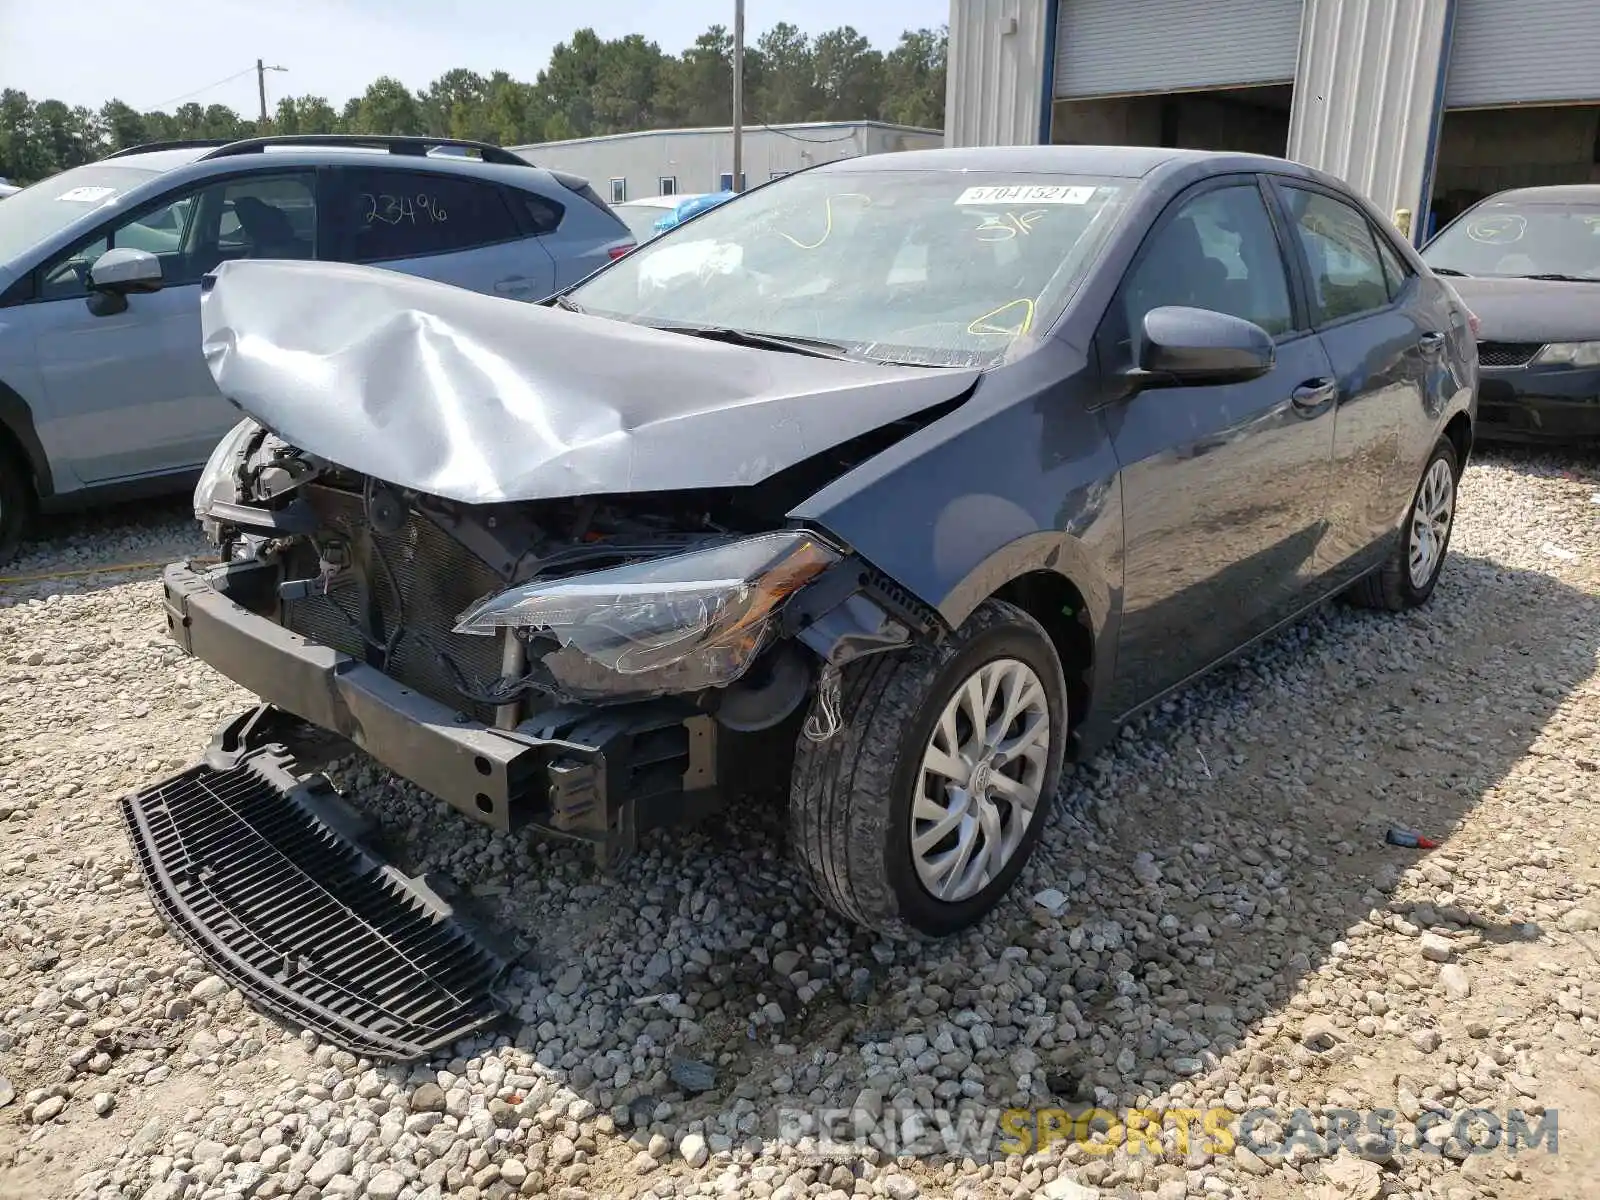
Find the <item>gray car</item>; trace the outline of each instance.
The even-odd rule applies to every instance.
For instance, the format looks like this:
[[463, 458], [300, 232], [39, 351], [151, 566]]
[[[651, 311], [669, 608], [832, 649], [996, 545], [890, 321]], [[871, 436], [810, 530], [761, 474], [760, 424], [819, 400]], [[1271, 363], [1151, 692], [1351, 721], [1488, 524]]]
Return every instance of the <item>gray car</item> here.
[[52, 177], [12, 195], [0, 209], [0, 563], [11, 557], [32, 512], [186, 488], [238, 414], [216, 389], [199, 348], [202, 277], [225, 262], [240, 259], [300, 259], [369, 264], [489, 294], [536, 301], [572, 285], [633, 246], [631, 234], [582, 178], [537, 167], [497, 146], [437, 139], [316, 136], [142, 146]]

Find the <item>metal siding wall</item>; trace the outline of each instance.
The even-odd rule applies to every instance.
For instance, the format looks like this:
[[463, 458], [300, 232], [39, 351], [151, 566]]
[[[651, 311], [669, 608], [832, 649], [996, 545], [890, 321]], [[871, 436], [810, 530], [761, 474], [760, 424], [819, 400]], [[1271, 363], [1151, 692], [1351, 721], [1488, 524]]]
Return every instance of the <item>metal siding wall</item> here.
[[1451, 0], [1307, 0], [1291, 116], [1288, 157], [1339, 177], [1366, 196], [1392, 218], [1398, 208], [1414, 213], [1414, 231], [1422, 228], [1445, 36]]
[[1060, 0], [1055, 59], [1054, 94], [1061, 98], [1177, 91], [1208, 87], [1286, 82], [1294, 78], [1300, 33], [1302, 0]]
[[1584, 100], [1600, 101], [1600, 0], [1461, 0], [1449, 70], [1445, 104], [1450, 108]]
[[[1040, 134], [1040, 114], [1046, 98], [1045, 79], [1047, 0], [950, 0], [945, 145], [954, 146], [1037, 144]], [[1014, 21], [1015, 32], [1006, 32]]]

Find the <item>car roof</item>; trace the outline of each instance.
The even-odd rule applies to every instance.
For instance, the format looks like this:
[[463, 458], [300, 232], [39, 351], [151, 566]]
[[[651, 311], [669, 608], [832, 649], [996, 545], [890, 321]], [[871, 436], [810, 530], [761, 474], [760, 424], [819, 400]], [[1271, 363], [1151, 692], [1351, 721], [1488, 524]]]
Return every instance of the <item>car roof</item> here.
[[1509, 201], [1525, 203], [1600, 203], [1600, 184], [1568, 184], [1525, 187], [1506, 190], [1487, 197], [1481, 204]]
[[544, 172], [529, 160], [523, 165], [485, 162], [456, 153], [397, 154], [380, 147], [357, 145], [284, 145], [269, 146], [257, 152], [227, 155], [213, 158], [204, 157], [220, 147], [203, 145], [161, 149], [143, 152], [135, 150], [101, 161], [160, 174], [186, 167], [197, 167], [207, 174], [268, 168], [263, 165], [304, 167], [356, 162], [404, 170], [422, 170], [478, 176], [506, 182], [528, 184], [532, 171]]
[[884, 153], [826, 163], [816, 169], [822, 171], [886, 171], [907, 170], [1048, 173], [1094, 175], [1136, 178], [1148, 175], [1162, 167], [1172, 168], [1212, 162], [1218, 169], [1273, 170], [1307, 173], [1301, 165], [1264, 155], [1137, 146], [1055, 145], [942, 148]]

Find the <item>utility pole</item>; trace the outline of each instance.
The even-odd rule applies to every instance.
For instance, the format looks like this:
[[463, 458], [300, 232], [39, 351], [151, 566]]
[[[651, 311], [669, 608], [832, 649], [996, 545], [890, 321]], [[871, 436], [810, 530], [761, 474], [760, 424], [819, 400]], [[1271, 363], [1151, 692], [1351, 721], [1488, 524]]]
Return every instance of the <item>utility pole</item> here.
[[260, 125], [263, 130], [269, 121], [265, 88], [265, 72], [269, 70], [281, 72], [286, 72], [287, 68], [280, 66], [265, 66], [262, 59], [258, 58], [256, 62], [256, 71], [258, 78], [258, 91], [260, 111]]
[[737, 192], [742, 190], [743, 165], [742, 143], [743, 125], [743, 59], [744, 37], [744, 0], [735, 0], [735, 19], [734, 24], [732, 101], [733, 177], [731, 190]]

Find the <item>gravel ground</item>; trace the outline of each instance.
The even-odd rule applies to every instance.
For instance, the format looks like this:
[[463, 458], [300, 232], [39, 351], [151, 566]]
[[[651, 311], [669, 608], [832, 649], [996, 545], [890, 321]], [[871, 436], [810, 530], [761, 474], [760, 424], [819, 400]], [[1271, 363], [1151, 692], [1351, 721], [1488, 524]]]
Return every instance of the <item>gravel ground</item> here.
[[[339, 764], [335, 781], [381, 821], [407, 868], [447, 872], [530, 938], [537, 955], [513, 981], [516, 1018], [505, 1033], [455, 1047], [458, 1057], [409, 1068], [376, 1067], [261, 1017], [163, 931], [143, 893], [115, 813], [118, 795], [188, 762], [247, 696], [167, 644], [153, 569], [0, 585], [0, 1196], [77, 1198], [633, 1196], [1148, 1197], [1573, 1197], [1596, 1194], [1600, 1020], [1600, 478], [1595, 461], [1485, 455], [1467, 472], [1452, 561], [1428, 610], [1397, 619], [1333, 607], [1173, 701], [1067, 780], [1065, 801], [1015, 896], [969, 937], [923, 948], [877, 945], [819, 911], [786, 858], [778, 814], [760, 811], [655, 839], [615, 880], [598, 877], [577, 849], [497, 838], [359, 761]], [[972, 1145], [928, 1156], [816, 1141], [784, 1111], [843, 1106], [885, 1115], [1070, 1104], [1167, 1112], [1163, 1154], [1069, 1143], [1011, 1156]], [[6, 575], [88, 569], [204, 552], [182, 503], [54, 525]], [[1284, 1156], [1178, 1145], [1175, 1109], [1272, 1109], [1294, 1144]], [[1468, 1154], [1436, 1114], [1516, 1108], [1561, 1131], [1560, 1148]], [[1395, 1109], [1399, 1131], [1434, 1153], [1363, 1143], [1361, 1158], [1315, 1135], [1334, 1109]], [[1384, 844], [1396, 821], [1443, 842], [1432, 852]]]

